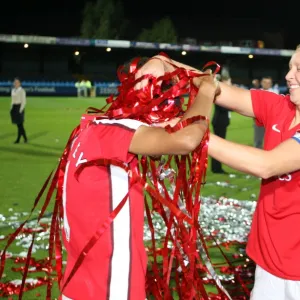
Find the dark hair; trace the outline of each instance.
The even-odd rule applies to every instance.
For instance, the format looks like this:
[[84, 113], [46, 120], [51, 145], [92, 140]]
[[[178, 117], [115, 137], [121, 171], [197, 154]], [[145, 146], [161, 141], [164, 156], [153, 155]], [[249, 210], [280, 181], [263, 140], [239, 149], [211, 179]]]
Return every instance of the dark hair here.
[[263, 75], [262, 80], [264, 79], [268, 79], [272, 81], [273, 81], [273, 80], [271, 76], [264, 76]]
[[[121, 72], [127, 74], [129, 73], [130, 67], [132, 63], [137, 57], [135, 57], [131, 59], [123, 64], [123, 68], [122, 68]], [[139, 57], [139, 62], [138, 60], [137, 67], [138, 69], [142, 67], [149, 59], [149, 57]]]
[[[135, 57], [129, 60], [130, 61], [125, 62], [121, 71], [123, 73], [128, 74], [130, 69], [130, 67], [132, 63], [137, 57]], [[138, 70], [140, 68], [145, 64], [146, 64], [150, 57], [138, 57], [139, 59], [137, 65]], [[162, 90], [165, 91], [172, 87], [173, 84], [170, 82], [163, 82], [162, 85]]]
[[20, 83], [21, 81], [20, 77], [15, 77], [14, 80], [18, 80]]
[[[130, 67], [132, 63], [137, 57], [135, 57], [124, 63], [121, 73], [123, 73], [128, 74], [130, 70]], [[142, 57], [138, 57], [139, 59], [137, 65], [138, 70], [140, 68], [145, 64], [146, 64], [150, 57], [146, 57], [144, 56]], [[164, 92], [171, 88], [173, 85], [171, 81], [167, 82], [163, 81], [161, 86], [161, 90]], [[181, 106], [181, 102], [180, 97], [176, 97], [175, 99], [174, 97], [175, 105], [177, 106]], [[161, 102], [159, 106], [163, 106], [167, 104], [171, 100], [165, 99], [162, 103]], [[153, 97], [156, 98], [156, 96]]]

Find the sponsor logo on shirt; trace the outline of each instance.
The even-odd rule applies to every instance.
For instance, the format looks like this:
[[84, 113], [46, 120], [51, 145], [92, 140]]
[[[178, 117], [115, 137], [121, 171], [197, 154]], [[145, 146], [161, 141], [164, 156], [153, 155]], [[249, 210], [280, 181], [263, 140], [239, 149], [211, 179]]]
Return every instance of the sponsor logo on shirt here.
[[273, 130], [280, 133], [280, 131], [277, 127], [278, 124], [274, 124], [272, 127], [272, 131]]

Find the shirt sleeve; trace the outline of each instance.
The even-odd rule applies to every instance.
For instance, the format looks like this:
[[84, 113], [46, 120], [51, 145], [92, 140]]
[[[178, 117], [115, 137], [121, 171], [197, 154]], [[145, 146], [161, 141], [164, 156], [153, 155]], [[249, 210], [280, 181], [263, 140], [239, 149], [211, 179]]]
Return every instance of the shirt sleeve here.
[[99, 157], [110, 159], [119, 160], [123, 162], [128, 162], [132, 159], [133, 155], [129, 153], [129, 149], [131, 142], [136, 130], [142, 125], [149, 126], [141, 122], [134, 120], [124, 119], [122, 120], [100, 120], [98, 125], [95, 125], [95, 144], [97, 148], [96, 152], [98, 153]]
[[261, 126], [266, 127], [266, 125], [270, 122], [273, 117], [274, 114], [281, 110], [281, 108], [283, 105], [284, 96], [269, 91], [259, 90], [254, 90], [254, 89], [250, 91], [251, 93], [252, 104], [253, 110], [255, 117], [255, 121], [258, 126]]
[[21, 92], [20, 96], [21, 98], [20, 113], [25, 109], [26, 103], [26, 93], [24, 89], [22, 89]]

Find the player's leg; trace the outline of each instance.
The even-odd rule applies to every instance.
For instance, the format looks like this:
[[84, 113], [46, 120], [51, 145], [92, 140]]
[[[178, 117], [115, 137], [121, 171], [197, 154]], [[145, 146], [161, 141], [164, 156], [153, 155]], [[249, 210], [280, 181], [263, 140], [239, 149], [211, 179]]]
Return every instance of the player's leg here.
[[260, 126], [257, 126], [255, 123], [254, 125], [254, 147], [261, 149], [263, 148], [263, 144], [265, 131], [264, 127]]
[[15, 142], [16, 144], [20, 142], [20, 140], [22, 133], [22, 127], [21, 129], [22, 125], [23, 124], [17, 124], [17, 129], [18, 127], [17, 134], [17, 138]]
[[250, 300], [281, 300], [286, 299], [284, 295], [285, 295], [285, 280], [275, 276], [266, 271], [259, 266], [257, 264], [255, 274], [255, 281], [254, 286], [252, 290]]
[[24, 141], [25, 142], [27, 142], [27, 138], [26, 133], [24, 126], [24, 123], [21, 123], [20, 126], [20, 133], [22, 137], [23, 135]]
[[[225, 171], [223, 171], [221, 162], [213, 158], [211, 160], [211, 169], [213, 173], [222, 173]], [[220, 126], [221, 125], [217, 126], [213, 126], [214, 134], [222, 138], [225, 138], [226, 134], [226, 127], [224, 126]]]

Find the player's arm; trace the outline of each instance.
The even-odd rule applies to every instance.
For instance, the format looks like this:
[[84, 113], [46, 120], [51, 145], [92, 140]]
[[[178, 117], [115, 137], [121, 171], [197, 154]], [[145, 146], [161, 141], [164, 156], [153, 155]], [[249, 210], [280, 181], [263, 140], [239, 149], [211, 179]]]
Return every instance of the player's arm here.
[[[220, 82], [220, 86], [221, 92], [216, 98], [215, 103], [232, 111], [234, 111], [243, 115], [251, 117], [254, 117], [254, 113], [253, 110], [250, 90], [245, 89], [241, 88], [235, 86]], [[167, 66], [168, 62], [173, 65], [179, 68], [183, 68], [188, 70], [192, 70], [200, 73], [204, 73], [203, 72], [192, 67], [184, 64], [163, 56], [159, 55], [154, 56], [164, 61]], [[152, 63], [150, 59], [149, 63]]]
[[211, 134], [209, 144], [208, 151], [209, 155], [232, 168], [252, 175], [266, 179], [278, 175], [278, 176], [295, 171], [300, 169], [300, 138], [291, 138], [282, 143], [272, 150], [269, 151], [263, 150], [248, 146], [239, 144], [223, 139]]
[[[173, 133], [169, 133], [163, 128], [140, 126], [134, 134], [129, 150], [131, 152], [137, 154], [156, 156], [166, 154], [183, 155], [192, 152], [200, 143], [208, 127], [207, 121], [203, 120], [200, 120], [181, 129]], [[207, 79], [202, 82], [195, 100], [183, 117], [183, 120], [199, 115], [206, 116], [210, 116], [213, 103], [217, 89], [217, 87], [211, 75]], [[202, 79], [195, 79], [196, 81]]]

